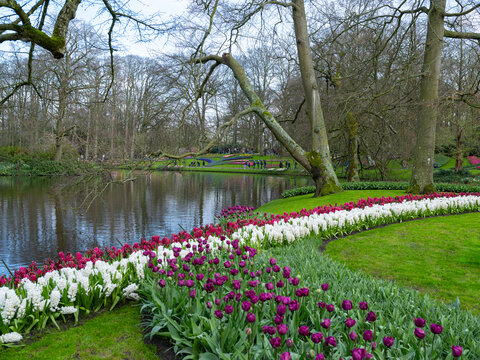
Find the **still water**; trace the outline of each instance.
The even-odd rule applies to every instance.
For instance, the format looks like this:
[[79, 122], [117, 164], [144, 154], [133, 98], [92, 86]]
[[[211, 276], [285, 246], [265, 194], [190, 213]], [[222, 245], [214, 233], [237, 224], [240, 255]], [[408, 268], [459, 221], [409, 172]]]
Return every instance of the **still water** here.
[[[139, 175], [135, 181], [117, 182], [125, 179], [130, 175], [120, 172], [113, 172], [113, 178], [118, 181], [105, 187], [105, 183], [95, 180], [79, 183], [79, 179], [72, 178], [16, 177], [0, 177], [0, 257], [11, 270], [28, 265], [32, 260], [42, 264], [44, 259], [56, 256], [59, 251], [82, 252], [91, 247], [117, 246], [121, 243], [133, 243], [151, 235], [170, 236], [184, 229], [190, 231], [193, 227], [215, 222], [215, 217], [226, 207], [236, 205], [248, 205], [256, 208], [279, 197], [282, 192], [288, 189], [309, 184], [309, 178], [254, 175], [182, 172], [159, 172]], [[0, 260], [0, 275], [8, 273], [4, 264]]]

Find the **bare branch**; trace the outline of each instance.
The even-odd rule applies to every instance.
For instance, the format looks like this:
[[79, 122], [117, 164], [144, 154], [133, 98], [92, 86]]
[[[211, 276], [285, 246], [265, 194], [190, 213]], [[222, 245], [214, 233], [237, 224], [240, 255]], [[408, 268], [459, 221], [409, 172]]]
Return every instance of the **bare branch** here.
[[466, 10], [461, 12], [455, 13], [445, 13], [444, 16], [447, 17], [456, 17], [466, 15], [475, 10], [476, 9], [480, 8], [480, 3], [477, 4], [469, 9]]
[[[28, 17], [29, 16], [33, 14], [40, 6], [42, 6], [45, 1], [46, 0], [41, 0], [32, 6], [32, 8], [26, 13]], [[11, 25], [15, 25], [20, 23], [21, 19], [19, 17], [18, 19], [12, 22]], [[6, 30], [2, 30], [2, 29], [0, 24], [0, 34]], [[11, 30], [10, 28], [9, 30]]]
[[21, 6], [14, 0], [2, 0], [4, 1], [0, 1], [0, 7], [6, 7], [11, 9], [18, 15], [20, 20], [24, 26], [30, 26], [31, 24], [28, 16], [23, 10]]
[[197, 152], [190, 152], [180, 155], [176, 155], [170, 154], [160, 151], [157, 153], [159, 157], [163, 156], [174, 159], [179, 159], [184, 158], [188, 156], [197, 156], [202, 155], [208, 152], [210, 148], [218, 144], [223, 138], [231, 127], [242, 117], [248, 114], [256, 111], [256, 107], [252, 106], [238, 113], [229, 121], [221, 125], [213, 136], [211, 141], [203, 148]]
[[450, 38], [465, 39], [476, 40], [480, 40], [480, 33], [468, 32], [461, 32], [453, 31], [445, 29], [445, 31], [444, 36]]

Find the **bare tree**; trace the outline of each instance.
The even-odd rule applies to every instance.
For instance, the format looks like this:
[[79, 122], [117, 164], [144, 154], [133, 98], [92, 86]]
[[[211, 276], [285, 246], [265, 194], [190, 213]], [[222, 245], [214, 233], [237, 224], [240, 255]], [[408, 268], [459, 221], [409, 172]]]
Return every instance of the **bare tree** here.
[[422, 7], [415, 10], [425, 12], [428, 16], [428, 24], [420, 89], [419, 106], [416, 131], [417, 132], [414, 165], [408, 191], [415, 193], [426, 193], [433, 192], [435, 188], [433, 181], [433, 165], [439, 96], [438, 92], [441, 67], [441, 59], [443, 43], [445, 37], [461, 39], [473, 39], [480, 40], [480, 33], [468, 32], [461, 32], [445, 29], [445, 18], [456, 18], [470, 14], [480, 9], [480, 3], [472, 5], [468, 9], [453, 13], [445, 12], [446, 0], [431, 0], [429, 9]]
[[[249, 102], [250, 106], [236, 115], [232, 120], [236, 121], [240, 117], [254, 112], [285, 148], [311, 175], [316, 185], [315, 196], [325, 195], [342, 190], [332, 165], [318, 83], [313, 65], [305, 8], [303, 0], [295, 0], [291, 2], [267, 1], [248, 1], [231, 7], [218, 1], [197, 1], [196, 3], [202, 6], [204, 12], [208, 14], [209, 24], [194, 53], [191, 62], [198, 65], [213, 63], [202, 84], [206, 84], [217, 67], [224, 65], [230, 69], [243, 92]], [[305, 111], [310, 122], [311, 136], [311, 148], [308, 152], [296, 143], [264, 105], [241, 65], [230, 52], [226, 52], [221, 55], [214, 54], [206, 55], [204, 51], [206, 41], [212, 30], [217, 12], [221, 5], [225, 6], [223, 16], [227, 14], [245, 14], [241, 18], [233, 20], [231, 30], [234, 36], [246, 24], [266, 7], [274, 5], [283, 8], [290, 9], [297, 49], [297, 60], [299, 65], [305, 100]], [[200, 86], [199, 93], [203, 92], [203, 86]], [[229, 127], [235, 122], [231, 122]]]

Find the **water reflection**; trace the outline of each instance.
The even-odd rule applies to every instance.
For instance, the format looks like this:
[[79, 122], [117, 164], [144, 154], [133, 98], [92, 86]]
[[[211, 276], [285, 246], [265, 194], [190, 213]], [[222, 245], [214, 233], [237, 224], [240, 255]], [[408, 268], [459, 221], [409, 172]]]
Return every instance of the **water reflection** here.
[[[95, 198], [86, 211], [93, 194], [101, 191], [105, 185], [96, 180], [82, 185], [70, 185], [75, 179], [0, 177], [0, 256], [12, 270], [26, 265], [33, 260], [40, 262], [55, 255], [60, 251], [82, 252], [91, 247], [117, 246], [121, 243], [132, 243], [142, 238], [154, 235], [169, 236], [180, 231], [182, 227], [189, 231], [195, 226], [211, 223], [224, 207], [239, 204], [257, 207], [280, 196], [283, 191], [294, 187], [306, 185], [309, 180], [305, 178], [233, 174], [161, 172], [141, 175], [137, 180], [108, 186], [100, 197]], [[128, 175], [117, 171], [113, 178], [122, 179]], [[4, 265], [0, 263], [0, 274], [8, 273]]]

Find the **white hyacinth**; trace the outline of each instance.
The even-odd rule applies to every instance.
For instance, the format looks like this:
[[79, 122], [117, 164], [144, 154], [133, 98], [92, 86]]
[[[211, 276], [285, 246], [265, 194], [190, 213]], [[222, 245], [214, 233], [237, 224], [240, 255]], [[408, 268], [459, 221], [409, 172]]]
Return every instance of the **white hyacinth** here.
[[59, 310], [60, 313], [64, 315], [72, 314], [77, 312], [79, 310], [76, 307], [72, 306], [68, 306], [64, 307], [61, 307]]
[[0, 336], [0, 339], [1, 343], [12, 343], [21, 341], [23, 339], [22, 335], [16, 332], [11, 332]]

